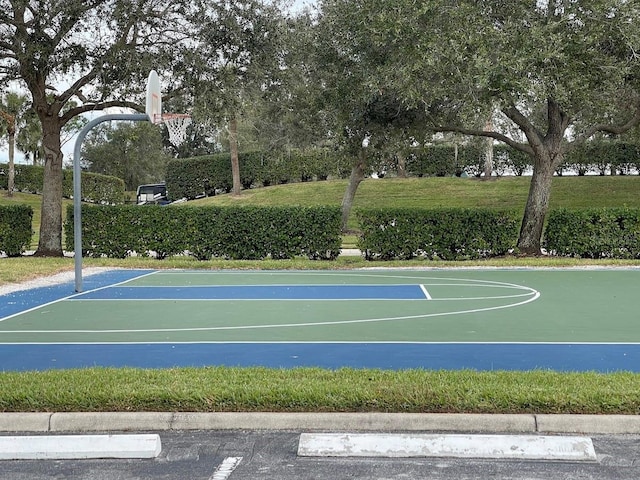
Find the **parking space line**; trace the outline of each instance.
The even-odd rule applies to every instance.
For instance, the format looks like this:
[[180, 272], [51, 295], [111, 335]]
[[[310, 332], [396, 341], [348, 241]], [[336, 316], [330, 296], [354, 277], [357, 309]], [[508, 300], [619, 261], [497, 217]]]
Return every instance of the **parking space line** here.
[[208, 480], [224, 480], [228, 479], [231, 474], [237, 467], [241, 461], [243, 457], [227, 457], [217, 468], [216, 470]]

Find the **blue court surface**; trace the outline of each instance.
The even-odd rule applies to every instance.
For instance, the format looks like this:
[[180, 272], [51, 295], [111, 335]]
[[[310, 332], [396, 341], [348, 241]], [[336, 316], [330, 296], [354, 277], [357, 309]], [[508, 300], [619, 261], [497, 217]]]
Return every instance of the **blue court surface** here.
[[216, 365], [286, 368], [306, 366], [399, 369], [413, 368], [434, 369], [601, 371], [640, 371], [640, 303], [637, 297], [640, 269], [455, 269], [411, 270], [365, 269], [338, 271], [238, 271], [114, 270], [84, 278], [84, 292], [75, 294], [73, 282], [0, 295], [0, 369], [21, 371], [98, 366], [157, 368]]

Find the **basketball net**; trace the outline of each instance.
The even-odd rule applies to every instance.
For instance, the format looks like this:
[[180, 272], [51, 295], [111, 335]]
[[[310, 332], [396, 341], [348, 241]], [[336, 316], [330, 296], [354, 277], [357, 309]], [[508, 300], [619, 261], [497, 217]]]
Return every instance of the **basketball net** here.
[[192, 122], [191, 116], [187, 114], [162, 114], [161, 121], [167, 128], [169, 136], [169, 141], [176, 147], [180, 146], [186, 139], [186, 131], [188, 127]]

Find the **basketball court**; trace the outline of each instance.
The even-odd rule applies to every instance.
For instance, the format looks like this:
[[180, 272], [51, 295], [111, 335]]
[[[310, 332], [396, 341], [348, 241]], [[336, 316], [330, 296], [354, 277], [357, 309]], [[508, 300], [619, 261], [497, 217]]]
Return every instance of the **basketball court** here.
[[550, 369], [561, 371], [640, 371], [640, 329], [638, 325], [638, 269], [364, 269], [339, 271], [290, 271], [114, 270], [86, 277], [84, 291], [76, 293], [71, 283], [17, 292], [0, 297], [0, 366], [4, 371], [99, 366], [125, 366], [149, 368], [218, 365], [236, 366], [352, 368], [517, 370]]

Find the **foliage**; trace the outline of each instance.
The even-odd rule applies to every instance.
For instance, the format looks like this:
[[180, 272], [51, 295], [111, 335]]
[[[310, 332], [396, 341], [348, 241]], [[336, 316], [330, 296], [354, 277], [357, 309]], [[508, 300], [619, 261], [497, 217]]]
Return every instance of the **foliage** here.
[[85, 169], [90, 172], [113, 176], [123, 179], [127, 190], [134, 191], [138, 185], [164, 181], [165, 173], [165, 165], [169, 157], [162, 148], [162, 138], [159, 128], [149, 122], [137, 122], [133, 123], [103, 124], [94, 128], [87, 136], [83, 144], [82, 153], [82, 162]]
[[259, 94], [273, 84], [279, 69], [278, 62], [279, 55], [278, 30], [281, 17], [280, 11], [272, 4], [259, 0], [221, 0], [216, 2], [203, 2], [194, 9], [192, 21], [198, 27], [192, 34], [192, 40], [198, 44], [189, 54], [188, 59], [191, 64], [187, 76], [195, 94], [195, 112], [197, 116], [212, 121], [221, 121], [239, 113], [248, 105], [247, 101], [252, 94]]
[[[257, 185], [266, 186], [293, 182], [308, 181], [312, 179], [325, 180], [330, 177], [344, 176], [349, 166], [349, 160], [339, 153], [325, 149], [318, 149], [302, 151], [293, 149], [286, 152], [275, 151], [265, 152], [243, 152], [239, 153], [240, 178], [245, 190]], [[202, 196], [213, 196], [220, 193], [227, 193], [231, 191], [232, 183], [230, 164], [231, 165], [230, 153], [223, 153], [187, 159], [175, 159], [168, 162], [166, 178], [167, 188], [173, 200], [183, 198], [192, 199]]]
[[428, 259], [459, 260], [477, 259], [505, 255], [515, 247], [518, 223], [515, 212], [505, 212], [483, 209], [440, 209], [436, 210], [414, 209], [360, 209], [357, 213], [362, 233], [358, 243], [359, 248], [363, 250], [367, 259], [410, 259], [416, 257], [423, 257]]
[[[81, 189], [83, 201], [95, 203], [122, 203], [124, 199], [124, 182], [119, 178], [86, 172], [81, 174]], [[15, 189], [20, 192], [33, 193], [42, 193], [44, 168], [39, 166], [25, 165], [15, 165]], [[63, 170], [63, 198], [73, 198], [73, 170]], [[8, 167], [0, 163], [0, 188], [6, 188], [7, 176], [3, 174]]]
[[[153, 255], [160, 259], [173, 255], [186, 252], [203, 261], [215, 257], [234, 259], [285, 259], [303, 255], [311, 259], [334, 259], [338, 256], [341, 242], [338, 209], [334, 207], [184, 207], [138, 206], [83, 206], [83, 256], [124, 258], [135, 252], [139, 255]], [[65, 228], [67, 246], [73, 245], [73, 208], [68, 207]]]
[[278, 33], [282, 17], [277, 4], [261, 0], [219, 0], [215, 2], [201, 2], [194, 11], [192, 40], [196, 46], [189, 56], [188, 76], [190, 80], [194, 97], [196, 119], [228, 126], [228, 141], [231, 154], [232, 186], [235, 196], [240, 194], [241, 184], [238, 154], [239, 149], [238, 122], [246, 110], [279, 83], [280, 57], [281, 46]]
[[10, 205], [8, 206], [0, 206], [0, 252], [4, 252], [8, 257], [18, 256], [22, 254], [31, 244], [32, 231], [31, 227], [33, 212], [31, 206], [21, 205]]
[[[568, 151], [598, 133], [620, 134], [640, 123], [640, 62], [635, 52], [640, 51], [640, 35], [635, 27], [639, 13], [633, 2], [613, 0], [592, 0], [586, 9], [581, 1], [543, 2], [494, 0], [479, 2], [468, 0], [453, 3], [446, 0], [415, 1], [411, 0], [323, 0], [321, 9], [329, 11], [340, 8], [343, 40], [352, 48], [342, 47], [348, 57], [364, 63], [367, 75], [363, 82], [371, 93], [393, 91], [408, 106], [425, 105], [430, 125], [436, 131], [495, 138], [531, 156], [534, 176], [517, 245], [524, 254], [539, 253], [545, 216], [549, 205], [551, 178], [563, 162]], [[477, 127], [478, 117], [485, 118], [495, 107], [518, 128], [521, 135], [517, 137], [495, 131], [487, 132]], [[383, 50], [383, 61], [366, 54]], [[573, 131], [572, 142], [568, 142], [568, 131]], [[360, 51], [364, 39], [370, 44]]]
[[608, 209], [590, 209], [578, 210], [560, 209], [551, 211], [545, 233], [545, 241], [547, 249], [553, 254], [557, 255], [574, 256], [582, 258], [623, 258], [636, 259], [640, 258], [640, 209], [620, 208], [610, 208]]
[[635, 171], [635, 173], [640, 174], [640, 146], [634, 143], [597, 140], [584, 143], [569, 153], [566, 159], [565, 166], [573, 169], [581, 175], [592, 172], [596, 172], [600, 175], [605, 175], [607, 172], [625, 174], [630, 174]]
[[124, 107], [140, 109], [144, 80], [152, 66], [164, 72], [181, 57], [179, 52], [189, 31], [184, 14], [192, 3], [184, 0], [168, 0], [160, 4], [153, 0], [132, 2], [120, 0], [98, 0], [87, 2], [81, 0], [29, 2], [22, 0], [0, 0], [0, 29], [3, 33], [3, 40], [0, 44], [0, 84], [15, 82], [30, 93], [33, 109], [41, 124], [43, 155], [46, 173], [43, 186], [43, 205], [38, 250], [39, 255], [62, 256], [62, 130], [82, 114], [112, 107]]

